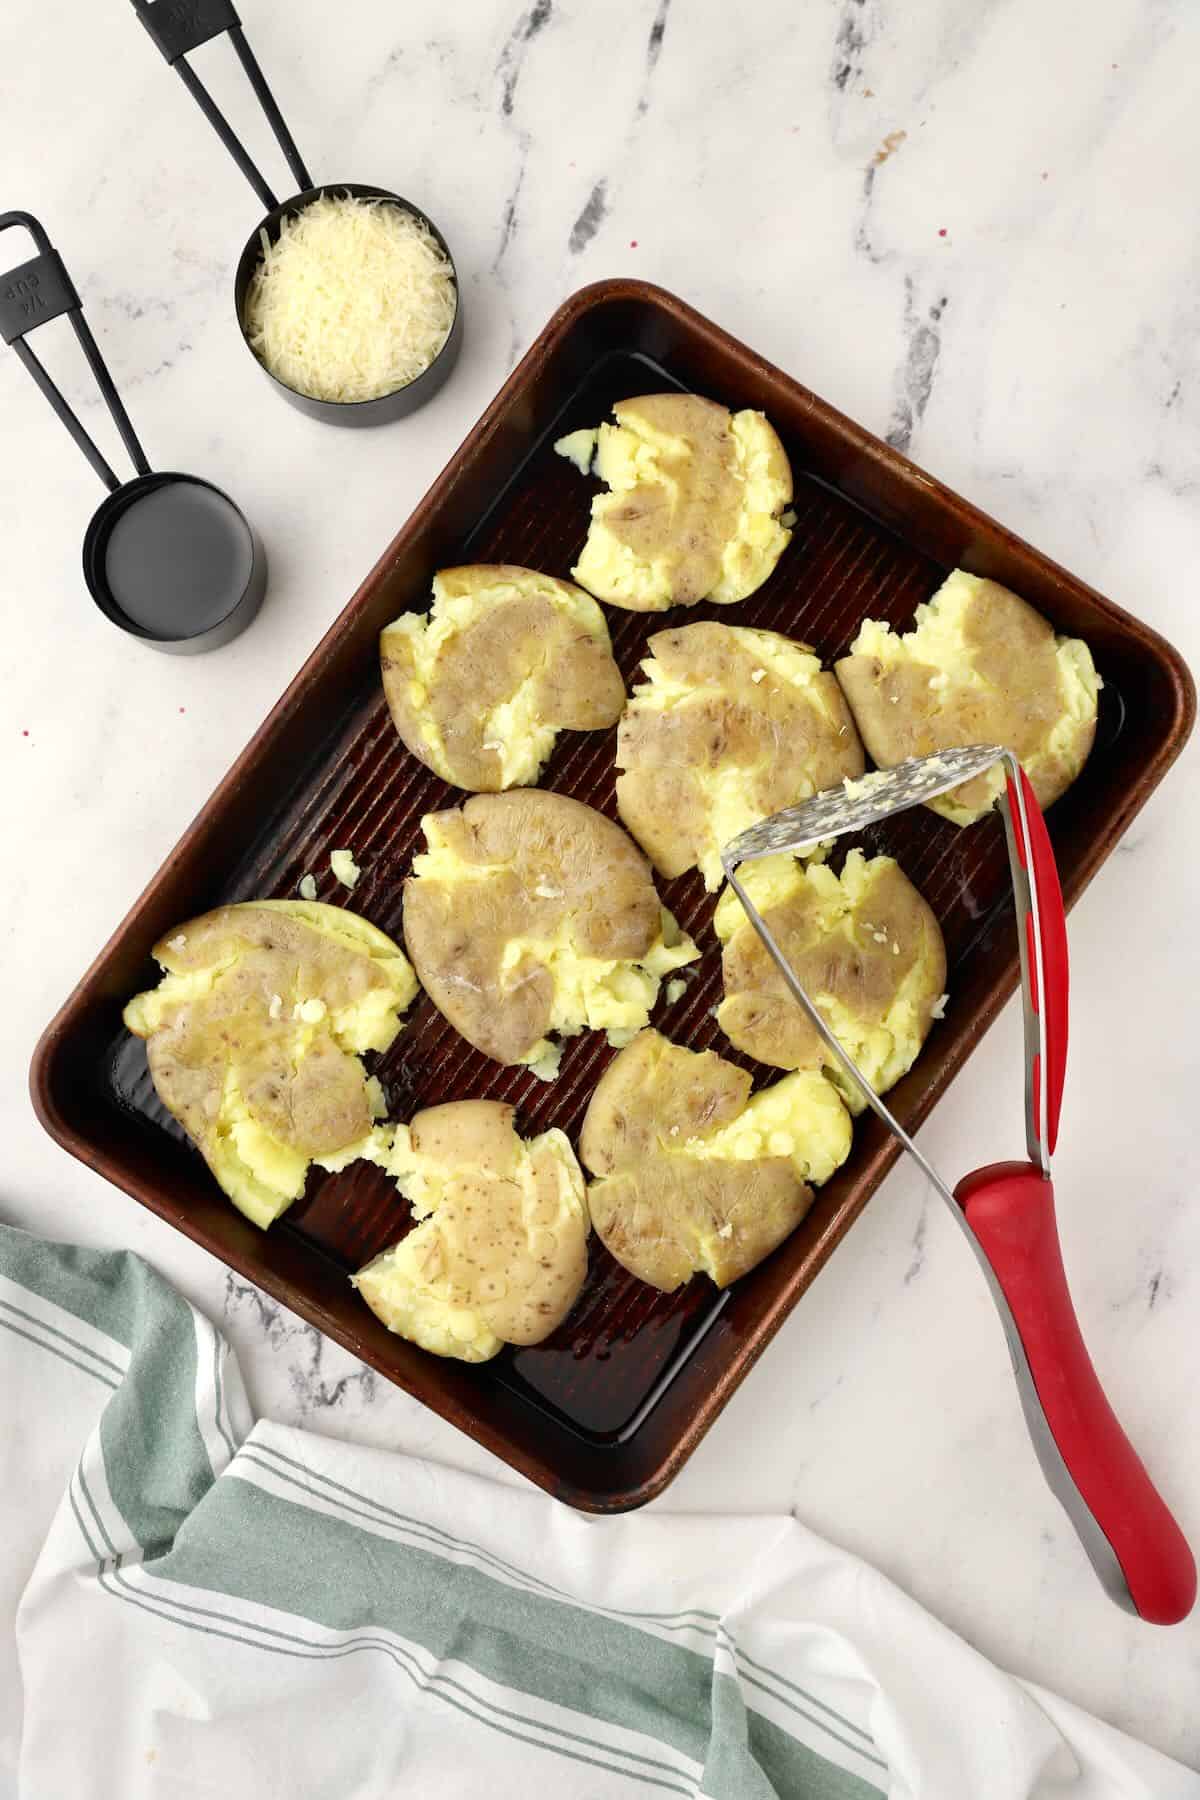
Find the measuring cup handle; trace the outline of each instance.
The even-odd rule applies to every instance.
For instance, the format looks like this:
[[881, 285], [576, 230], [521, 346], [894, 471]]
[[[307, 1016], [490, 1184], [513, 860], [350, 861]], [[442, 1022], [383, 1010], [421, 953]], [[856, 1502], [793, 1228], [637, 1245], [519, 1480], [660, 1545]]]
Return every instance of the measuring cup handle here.
[[36, 325], [81, 307], [81, 303], [63, 263], [40, 224], [31, 214], [12, 210], [0, 216], [0, 231], [17, 226], [24, 227], [33, 239], [39, 254], [34, 259], [11, 270], [3, 276], [0, 288], [0, 335], [10, 346]]
[[954, 1191], [968, 1224], [1008, 1302], [1036, 1392], [1036, 1403], [1081, 1500], [1116, 1558], [1132, 1608], [1147, 1622], [1172, 1625], [1187, 1616], [1196, 1598], [1197, 1572], [1188, 1544], [1112, 1410], [1087, 1351], [1067, 1285], [1055, 1217], [1052, 1183], [1030, 1162], [992, 1164], [965, 1176]]
[[82, 304], [63, 262], [40, 223], [30, 214], [15, 210], [0, 215], [0, 232], [20, 225], [31, 235], [38, 255], [0, 275], [0, 336], [11, 346], [95, 472], [111, 492], [122, 484], [28, 343], [27, 334], [55, 317], [67, 316], [97, 382], [104, 400], [138, 473], [149, 474], [149, 466], [106, 365], [82, 313]]
[[175, 70], [268, 212], [277, 206], [276, 196], [187, 60], [186, 53], [226, 32], [301, 191], [306, 191], [314, 185], [245, 35], [231, 0], [132, 0], [135, 12], [167, 62]]

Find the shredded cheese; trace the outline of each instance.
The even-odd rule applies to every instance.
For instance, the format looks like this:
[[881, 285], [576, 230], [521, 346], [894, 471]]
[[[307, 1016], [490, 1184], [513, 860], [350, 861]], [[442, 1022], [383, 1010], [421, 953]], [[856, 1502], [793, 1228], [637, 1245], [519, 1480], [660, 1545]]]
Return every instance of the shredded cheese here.
[[324, 193], [285, 222], [274, 245], [262, 234], [262, 259], [252, 279], [245, 303], [245, 324], [252, 348], [270, 372], [293, 390], [313, 398], [344, 403], [372, 400], [409, 384], [431, 364], [449, 336], [459, 301], [451, 265], [425, 223], [394, 203]]

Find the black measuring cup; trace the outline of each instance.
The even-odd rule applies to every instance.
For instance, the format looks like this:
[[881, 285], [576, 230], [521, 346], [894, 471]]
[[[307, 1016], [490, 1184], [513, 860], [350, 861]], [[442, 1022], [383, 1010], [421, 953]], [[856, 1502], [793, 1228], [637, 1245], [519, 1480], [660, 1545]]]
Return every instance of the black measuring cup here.
[[[63, 263], [40, 223], [26, 212], [0, 214], [0, 232], [17, 225], [29, 231], [39, 254], [0, 276], [0, 335], [13, 349], [109, 492], [87, 528], [83, 549], [84, 576], [95, 604], [114, 625], [154, 648], [171, 653], [192, 653], [216, 648], [239, 634], [258, 612], [266, 585], [266, 554], [244, 515], [227, 495], [207, 481], [178, 472], [152, 472], [83, 313], [81, 303]], [[137, 473], [122, 484], [26, 340], [32, 329], [66, 314]]]
[[[131, 0], [136, 13], [164, 57], [175, 70], [267, 211], [247, 242], [239, 260], [235, 280], [235, 310], [242, 337], [256, 363], [291, 404], [314, 419], [350, 426], [369, 426], [397, 420], [416, 410], [442, 386], [457, 358], [462, 338], [462, 296], [453, 259], [446, 241], [432, 220], [420, 209], [391, 190], [347, 182], [314, 185], [246, 37], [231, 0]], [[251, 281], [262, 257], [262, 237], [274, 244], [285, 222], [324, 195], [340, 195], [391, 202], [428, 228], [450, 265], [456, 300], [453, 323], [444, 343], [427, 368], [406, 385], [370, 400], [343, 402], [320, 399], [299, 392], [267, 370], [251, 344], [245, 317], [245, 304]], [[186, 58], [188, 52], [226, 32], [301, 192], [280, 203]]]

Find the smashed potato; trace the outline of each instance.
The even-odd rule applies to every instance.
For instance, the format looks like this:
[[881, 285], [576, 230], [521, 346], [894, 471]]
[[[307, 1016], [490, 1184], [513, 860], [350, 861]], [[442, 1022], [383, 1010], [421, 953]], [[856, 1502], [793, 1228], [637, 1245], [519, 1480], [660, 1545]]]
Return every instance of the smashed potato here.
[[579, 801], [554, 793], [531, 789], [471, 798], [462, 808], [426, 816], [422, 822], [429, 850], [415, 858], [404, 896], [404, 938], [422, 984], [453, 1027], [478, 1049], [504, 1064], [533, 1064], [550, 1074], [556, 1049], [549, 1039], [591, 1029], [635, 1029], [645, 1024], [663, 976], [700, 954], [661, 905], [644, 858], [618, 826]]
[[698, 866], [710, 891], [723, 880], [720, 849], [741, 831], [778, 810], [864, 772], [863, 748], [838, 683], [809, 648], [777, 633], [717, 623], [697, 623], [650, 637], [651, 656], [641, 663], [647, 680], [635, 688], [618, 728], [616, 800], [622, 820], [663, 876], [671, 878]]
[[513, 1107], [497, 1101], [475, 1100], [440, 1105], [417, 1114], [408, 1127], [397, 1127], [389, 1150], [378, 1158], [409, 1199], [416, 1224], [407, 1236], [357, 1273], [353, 1284], [387, 1327], [433, 1353], [475, 1363], [494, 1357], [505, 1343], [528, 1345], [540, 1342], [563, 1322], [586, 1278], [589, 1225], [582, 1174], [567, 1138], [555, 1128], [525, 1143], [513, 1128]]
[[[955, 569], [928, 603], [916, 608], [914, 630], [898, 636], [882, 621], [866, 620], [836, 672], [869, 753], [881, 768], [892, 767], [908, 758], [978, 743], [996, 743], [1012, 749], [1024, 766], [1042, 809], [1057, 799], [1077, 776], [1091, 749], [1096, 725], [1099, 681], [1089, 649], [1082, 640], [1057, 636], [1048, 622], [1022, 599], [998, 583]], [[1004, 785], [1004, 770], [999, 765], [926, 804], [959, 826], [974, 822], [991, 808]]]
[[517, 566], [478, 564], [444, 570], [434, 576], [431, 613], [405, 613], [382, 630], [380, 645], [383, 684], [393, 722], [407, 749], [446, 781], [470, 791], [489, 792], [535, 783], [561, 729], [585, 731], [614, 725], [625, 701], [624, 683], [612, 659], [609, 632], [600, 609], [588, 594], [566, 582]]
[[580, 1137], [580, 1158], [594, 1177], [587, 1190], [591, 1222], [610, 1253], [627, 1271], [668, 1292], [702, 1271], [722, 1287], [746, 1273], [782, 1241], [804, 1217], [813, 1198], [812, 1187], [825, 1181], [850, 1153], [852, 1122], [836, 1090], [818, 1071], [792, 1073], [751, 1098], [751, 1077], [713, 1052], [695, 1053], [673, 1044], [653, 1030], [644, 1030], [612, 1062], [593, 1092]]
[[707, 599], [721, 604], [737, 602], [755, 591], [771, 573], [792, 535], [779, 519], [792, 497], [791, 467], [777, 435], [762, 413], [746, 410], [731, 415], [725, 407], [696, 396], [666, 392], [618, 402], [613, 409], [617, 424], [601, 423], [596, 433], [573, 432], [554, 447], [585, 471], [590, 466], [611, 490], [592, 500], [590, 532], [572, 575], [596, 597], [632, 611], [658, 611]]
[[196, 1144], [225, 1193], [255, 1223], [265, 1228], [303, 1192], [310, 1162], [336, 1156], [347, 1162], [370, 1137], [374, 1116], [382, 1110], [379, 1084], [367, 1076], [358, 1056], [388, 1049], [418, 988], [412, 969], [396, 944], [353, 912], [313, 901], [264, 901], [223, 907], [175, 928], [152, 952], [166, 973], [158, 986], [134, 997], [123, 1011], [127, 1029], [146, 1040], [149, 1068], [159, 1097]]
[[[885, 1093], [912, 1066], [925, 1040], [945, 986], [946, 958], [940, 926], [927, 903], [890, 856], [864, 857], [862, 850], [852, 849], [839, 876], [823, 863], [805, 866], [786, 853], [743, 865], [738, 876], [809, 996], [876, 1092]], [[866, 1102], [791, 993], [732, 889], [725, 889], [712, 921], [723, 946], [724, 997], [716, 1016], [721, 1029], [736, 1047], [759, 1061], [783, 1069], [823, 1068], [856, 1114]]]

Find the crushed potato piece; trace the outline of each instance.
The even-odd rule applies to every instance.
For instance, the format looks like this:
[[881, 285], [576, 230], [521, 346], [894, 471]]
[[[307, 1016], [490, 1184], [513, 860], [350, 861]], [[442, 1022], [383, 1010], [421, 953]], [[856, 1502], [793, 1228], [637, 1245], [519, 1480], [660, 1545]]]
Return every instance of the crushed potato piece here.
[[253, 1222], [265, 1228], [303, 1193], [311, 1161], [346, 1163], [368, 1152], [374, 1118], [368, 1079], [359, 1058], [365, 1051], [387, 1049], [400, 1031], [401, 1015], [418, 991], [412, 968], [396, 945], [368, 921], [347, 910], [306, 901], [263, 901], [219, 908], [154, 948], [165, 974], [158, 986], [132, 998], [123, 1015], [128, 1029], [146, 1040], [148, 1064], [157, 1093], [196, 1144], [225, 1193]]
[[[945, 952], [937, 917], [891, 857], [867, 858], [857, 847], [849, 852], [840, 876], [823, 863], [801, 863], [788, 853], [767, 857], [745, 866], [739, 874], [751, 903], [767, 923], [790, 966], [834, 1034], [878, 1092], [885, 1092], [911, 1067], [923, 1045], [946, 974]], [[716, 1017], [733, 1045], [757, 1060], [782, 1069], [823, 1068], [854, 1113], [862, 1110], [862, 1095], [795, 1000], [732, 889], [724, 891], [712, 920], [723, 947], [723, 998]]]
[[577, 429], [557, 439], [553, 446], [556, 453], [573, 463], [582, 476], [589, 473], [596, 450], [598, 434], [597, 429]]
[[636, 1029], [647, 1023], [663, 978], [699, 956], [697, 948], [662, 907], [644, 860], [624, 832], [593, 809], [564, 795], [534, 789], [474, 797], [457, 810], [428, 815], [423, 822], [428, 849], [415, 858], [404, 896], [404, 935], [423, 985], [444, 1016], [469, 1042], [501, 1063], [540, 1065], [555, 1039], [585, 1030]]
[[[723, 880], [721, 847], [770, 814], [862, 773], [864, 756], [837, 681], [808, 647], [773, 632], [712, 622], [692, 624], [654, 634], [642, 666], [646, 679], [635, 688], [619, 726], [617, 801], [622, 820], [668, 880], [698, 866], [710, 891]], [[771, 672], [772, 683], [755, 681], [760, 669]]]
[[386, 1325], [430, 1352], [470, 1362], [487, 1361], [506, 1343], [538, 1344], [564, 1320], [586, 1277], [588, 1224], [583, 1177], [567, 1138], [555, 1128], [525, 1143], [514, 1130], [511, 1105], [477, 1099], [438, 1106], [417, 1114], [408, 1126], [397, 1126], [389, 1147], [377, 1156], [410, 1202], [415, 1225], [409, 1234], [356, 1274], [353, 1284]]
[[751, 1076], [711, 1052], [696, 1054], [673, 1044], [653, 1029], [641, 1031], [607, 1068], [592, 1096], [580, 1135], [580, 1158], [593, 1176], [587, 1192], [593, 1225], [616, 1261], [650, 1284], [669, 1291], [702, 1270], [722, 1287], [750, 1269], [795, 1228], [812, 1202], [812, 1186], [826, 1180], [850, 1153], [851, 1118], [832, 1084], [814, 1070], [793, 1073], [751, 1097]]
[[562, 730], [589, 731], [614, 725], [625, 700], [624, 682], [612, 657], [608, 626], [599, 605], [583, 589], [540, 572], [509, 564], [478, 564], [440, 570], [434, 577], [430, 612], [401, 614], [380, 635], [380, 655], [384, 689], [395, 729], [410, 752], [447, 781], [468, 791], [494, 792], [535, 783]]
[[335, 878], [343, 885], [352, 890], [358, 882], [361, 871], [352, 854], [348, 849], [334, 849], [330, 855], [330, 868]]
[[618, 402], [613, 409], [616, 423], [599, 426], [593, 471], [610, 489], [592, 499], [589, 535], [573, 572], [578, 583], [604, 601], [633, 610], [656, 611], [709, 599], [722, 605], [742, 600], [761, 586], [775, 567], [791, 536], [779, 517], [793, 493], [790, 465], [777, 435], [763, 414], [748, 410], [736, 413], [696, 395], [655, 394]]
[[[1023, 764], [1042, 808], [1048, 807], [1075, 779], [1089, 754], [1095, 733], [1100, 682], [1088, 647], [1081, 639], [1059, 636], [1041, 615], [1007, 588], [959, 569], [952, 572], [930, 600], [916, 609], [912, 631], [898, 635], [883, 621], [867, 619], [836, 670], [866, 747], [881, 769], [891, 768], [909, 758], [983, 742], [1008, 745]], [[1005, 786], [1000, 764], [924, 803], [951, 822], [964, 827], [988, 812]]]

